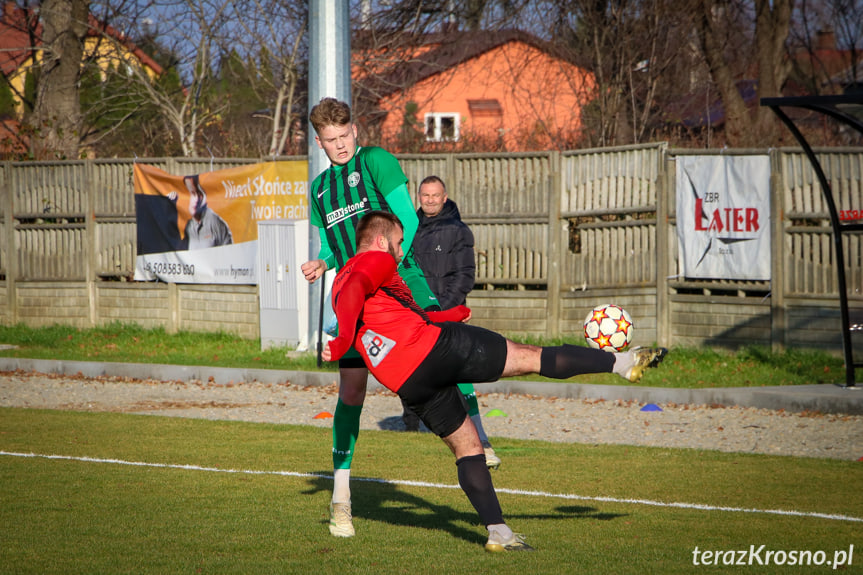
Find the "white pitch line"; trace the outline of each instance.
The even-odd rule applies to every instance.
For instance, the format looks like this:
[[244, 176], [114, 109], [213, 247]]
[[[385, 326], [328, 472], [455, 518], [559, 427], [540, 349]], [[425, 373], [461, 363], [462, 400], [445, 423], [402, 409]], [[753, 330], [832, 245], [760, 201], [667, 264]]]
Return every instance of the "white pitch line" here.
[[[652, 500], [620, 498], [600, 496], [585, 496], [574, 494], [560, 494], [538, 491], [531, 491], [503, 488], [495, 488], [495, 492], [523, 496], [637, 505], [710, 511], [764, 514], [815, 518], [851, 522], [863, 522], [863, 518], [844, 515], [790, 510], [743, 508], [679, 502], [665, 502]], [[113, 464], [131, 466], [252, 475], [270, 475], [294, 477], [308, 477], [332, 479], [332, 475], [299, 472], [229, 469], [206, 467], [196, 465], [137, 462], [115, 459], [13, 452], [0, 451], [0, 456], [32, 458]], [[460, 485], [453, 485], [418, 481], [381, 479], [377, 478], [352, 477], [351, 481], [443, 489], [460, 489]]]

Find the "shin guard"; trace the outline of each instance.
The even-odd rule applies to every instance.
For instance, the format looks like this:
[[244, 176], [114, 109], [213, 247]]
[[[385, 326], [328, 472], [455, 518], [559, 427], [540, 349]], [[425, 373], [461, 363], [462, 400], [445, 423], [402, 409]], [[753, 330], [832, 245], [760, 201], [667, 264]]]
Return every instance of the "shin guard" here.
[[335, 411], [332, 431], [333, 435], [333, 469], [350, 469], [356, 441], [359, 431], [362, 405], [356, 406], [346, 405], [339, 399]]
[[459, 484], [478, 513], [484, 526], [503, 523], [502, 511], [492, 483], [491, 475], [487, 467], [484, 454], [461, 457], [457, 462]]
[[576, 375], [594, 373], [611, 373], [615, 362], [615, 354], [586, 347], [565, 344], [560, 346], [542, 348], [541, 354], [540, 375], [551, 378], [560, 379], [566, 379]]

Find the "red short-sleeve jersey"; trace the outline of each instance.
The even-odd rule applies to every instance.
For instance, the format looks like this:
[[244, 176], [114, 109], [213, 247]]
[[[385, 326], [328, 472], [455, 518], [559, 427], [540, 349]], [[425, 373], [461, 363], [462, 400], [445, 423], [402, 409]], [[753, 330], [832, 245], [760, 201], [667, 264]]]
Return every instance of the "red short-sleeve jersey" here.
[[339, 272], [333, 284], [333, 303], [340, 328], [339, 336], [329, 343], [333, 359], [339, 359], [352, 344], [360, 353], [369, 369], [378, 380], [395, 393], [426, 357], [439, 337], [440, 329], [433, 321], [458, 321], [468, 316], [469, 310], [463, 306], [442, 312], [425, 312], [415, 303], [407, 286], [398, 274], [396, 260], [388, 252], [366, 251], [351, 258]]

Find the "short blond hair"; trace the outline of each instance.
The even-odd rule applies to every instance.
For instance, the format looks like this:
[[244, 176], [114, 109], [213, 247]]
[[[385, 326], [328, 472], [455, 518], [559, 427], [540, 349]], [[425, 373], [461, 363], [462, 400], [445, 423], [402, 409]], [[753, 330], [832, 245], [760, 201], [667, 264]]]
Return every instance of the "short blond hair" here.
[[316, 132], [318, 133], [327, 126], [342, 126], [350, 124], [352, 120], [351, 108], [348, 104], [334, 98], [323, 98], [318, 104], [313, 107], [310, 113], [309, 120]]

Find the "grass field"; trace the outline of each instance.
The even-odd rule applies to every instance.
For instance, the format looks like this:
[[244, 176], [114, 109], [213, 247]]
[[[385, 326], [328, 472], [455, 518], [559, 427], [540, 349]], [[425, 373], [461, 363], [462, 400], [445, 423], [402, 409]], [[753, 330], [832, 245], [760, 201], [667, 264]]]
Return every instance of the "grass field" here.
[[[127, 415], [0, 408], [0, 573], [68, 574], [267, 573], [544, 574], [591, 573], [758, 573], [863, 572], [863, 462], [676, 449], [553, 443], [494, 438], [495, 448], [507, 461], [493, 476], [508, 523], [538, 550], [534, 553], [487, 554], [482, 548], [487, 534], [458, 485], [452, 455], [431, 435], [363, 430], [352, 474], [356, 538], [331, 538], [326, 525], [331, 486], [330, 429], [324, 428]], [[44, 359], [132, 362], [298, 370], [316, 370], [314, 354], [286, 358], [284, 348], [261, 352], [258, 342], [221, 334], [174, 334], [122, 325], [95, 329], [0, 327], [0, 343], [18, 345], [0, 355]], [[842, 382], [842, 360], [824, 353], [793, 350], [778, 355], [755, 347], [734, 353], [674, 348], [665, 363], [645, 376], [645, 385], [676, 387], [775, 385]], [[578, 381], [610, 384], [621, 378], [594, 376]]]
[[[507, 464], [493, 474], [507, 521], [538, 550], [534, 553], [487, 554], [483, 549], [486, 533], [457, 484], [454, 462], [442, 443], [428, 435], [363, 430], [352, 474], [356, 538], [333, 539], [326, 526], [331, 477], [329, 429], [115, 414], [6, 409], [0, 411], [0, 573], [299, 573], [513, 574], [612, 573], [811, 573], [831, 570], [838, 559], [842, 573], [863, 572], [863, 463], [846, 461], [623, 446], [606, 446], [495, 439], [495, 447]], [[721, 551], [717, 566], [702, 566], [718, 557], [703, 551]], [[754, 563], [744, 567], [727, 565], [728, 561]]]
[[[36, 329], [21, 325], [0, 327], [0, 344], [10, 344], [18, 347], [0, 350], [0, 357], [14, 357], [79, 361], [149, 363], [306, 371], [335, 371], [335, 365], [324, 363], [321, 369], [317, 367], [315, 353], [288, 354], [286, 349], [272, 348], [262, 352], [259, 340], [244, 339], [223, 333], [167, 333], [161, 329], [144, 329], [136, 325], [112, 324], [103, 327], [81, 330], [66, 326], [54, 326]], [[842, 384], [846, 380], [842, 358], [822, 351], [790, 349], [778, 354], [759, 347], [749, 347], [732, 353], [704, 348], [679, 348], [675, 347], [658, 369], [648, 371], [641, 383], [648, 386], [676, 388], [739, 387], [813, 384]], [[597, 374], [572, 378], [572, 382], [615, 385], [629, 385], [626, 380], [611, 374]], [[539, 345], [584, 344], [583, 336], [553, 339], [521, 338], [516, 334], [510, 334], [513, 339]], [[546, 379], [532, 374], [521, 379], [540, 380]]]

